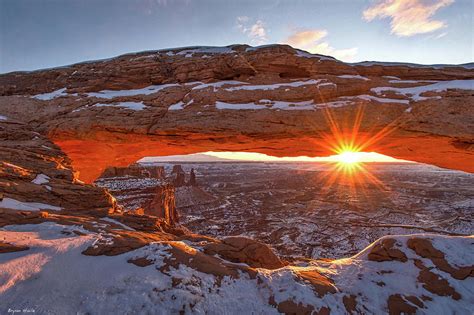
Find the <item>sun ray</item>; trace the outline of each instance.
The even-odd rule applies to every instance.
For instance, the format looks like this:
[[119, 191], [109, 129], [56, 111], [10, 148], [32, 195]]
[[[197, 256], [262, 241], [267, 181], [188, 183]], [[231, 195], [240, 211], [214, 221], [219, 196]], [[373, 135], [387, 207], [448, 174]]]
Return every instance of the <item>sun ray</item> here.
[[377, 131], [372, 130], [361, 135], [360, 132], [363, 121], [366, 103], [358, 104], [351, 126], [341, 126], [336, 121], [345, 121], [340, 119], [336, 120], [330, 108], [325, 108], [323, 112], [330, 131], [329, 133], [320, 133], [322, 140], [318, 145], [336, 154], [336, 160], [327, 175], [322, 177], [323, 183], [323, 191], [328, 194], [332, 191], [342, 189], [347, 189], [350, 196], [368, 196], [368, 190], [374, 187], [381, 191], [388, 191], [387, 187], [360, 160], [360, 153], [369, 148], [372, 149], [378, 142], [387, 136], [397, 128], [397, 120]]

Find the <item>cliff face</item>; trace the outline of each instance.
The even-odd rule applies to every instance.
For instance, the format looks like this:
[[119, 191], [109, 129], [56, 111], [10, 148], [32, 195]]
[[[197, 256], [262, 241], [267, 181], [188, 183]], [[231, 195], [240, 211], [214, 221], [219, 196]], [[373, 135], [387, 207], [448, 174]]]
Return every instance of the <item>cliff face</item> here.
[[395, 157], [472, 172], [474, 113], [473, 79], [474, 71], [471, 66], [429, 66], [377, 63], [346, 64], [329, 57], [309, 54], [287, 46], [276, 45], [257, 48], [243, 46], [187, 48], [125, 55], [115, 58], [41, 71], [0, 75], [0, 115], [26, 122], [58, 144], [70, 158], [81, 179], [89, 183], [99, 176], [107, 166], [126, 166], [145, 156], [193, 153], [212, 150], [232, 150], [260, 152], [278, 156], [306, 155], [310, 156], [334, 154], [334, 147], [350, 142], [356, 129], [356, 144], [366, 151], [374, 151]]
[[166, 223], [172, 226], [178, 223], [178, 216], [176, 208], [175, 195], [175, 187], [170, 184], [166, 184], [158, 187], [155, 193], [155, 197], [144, 207], [145, 214], [156, 216], [164, 219]]
[[19, 210], [30, 211], [49, 210], [54, 213], [68, 213], [91, 214], [95, 216], [103, 216], [116, 211], [114, 198], [104, 189], [82, 183], [76, 178], [76, 174], [71, 167], [70, 160], [57, 146], [44, 136], [35, 131], [32, 127], [20, 122], [0, 120], [0, 214], [2, 207], [8, 209], [13, 208]]
[[101, 175], [100, 177], [106, 178], [109, 177], [117, 177], [130, 176], [140, 178], [149, 178], [162, 179], [166, 177], [165, 170], [163, 166], [149, 166], [145, 167], [137, 164], [133, 165], [126, 167], [107, 167]]

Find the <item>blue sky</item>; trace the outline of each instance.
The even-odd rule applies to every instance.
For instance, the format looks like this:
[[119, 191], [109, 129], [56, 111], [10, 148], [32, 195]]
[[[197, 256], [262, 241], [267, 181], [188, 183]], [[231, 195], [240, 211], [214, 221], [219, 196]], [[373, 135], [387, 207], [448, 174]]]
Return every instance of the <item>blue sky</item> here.
[[224, 45], [243, 43], [254, 45], [276, 43], [286, 43], [317, 53], [333, 55], [341, 60], [354, 62], [369, 60], [410, 62], [427, 64], [440, 63], [464, 63], [473, 61], [473, 0], [288, 0], [232, 0], [25, 0], [0, 0], [0, 72], [35, 69], [58, 66], [93, 59], [107, 58], [128, 52], [197, 45]]

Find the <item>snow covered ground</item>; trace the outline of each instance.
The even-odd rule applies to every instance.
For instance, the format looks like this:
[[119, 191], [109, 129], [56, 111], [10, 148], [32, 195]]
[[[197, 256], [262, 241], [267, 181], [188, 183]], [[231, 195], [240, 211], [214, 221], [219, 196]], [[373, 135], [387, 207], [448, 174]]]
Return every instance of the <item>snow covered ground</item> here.
[[[155, 242], [139, 249], [115, 256], [87, 256], [81, 253], [104, 236], [86, 230], [81, 226], [68, 226], [48, 222], [43, 224], [6, 226], [0, 229], [0, 240], [18, 246], [29, 246], [27, 250], [0, 254], [0, 311], [29, 309], [39, 314], [167, 314], [183, 312], [190, 314], [278, 314], [278, 308], [288, 302], [317, 310], [328, 307], [332, 314], [346, 314], [344, 299], [353, 295], [357, 311], [367, 314], [380, 314], [388, 311], [388, 301], [394, 295], [399, 294], [403, 297], [416, 297], [423, 304], [418, 311], [431, 314], [469, 314], [474, 303], [474, 279], [457, 280], [437, 268], [430, 259], [422, 257], [406, 246], [408, 239], [413, 236], [395, 236], [395, 248], [405, 253], [408, 261], [371, 261], [367, 256], [373, 248], [374, 243], [354, 257], [329, 262], [313, 261], [301, 266], [288, 266], [277, 270], [257, 269], [256, 277], [241, 271], [235, 276], [220, 276], [199, 271], [192, 267], [192, 262], [174, 264], [173, 249], [179, 248], [189, 256], [199, 252], [199, 247], [193, 248], [193, 243], [177, 241]], [[444, 251], [449, 265], [457, 267], [474, 264], [473, 238], [451, 237], [423, 234], [414, 236], [430, 240], [435, 248]], [[418, 281], [419, 269], [413, 264], [416, 260], [444, 279], [462, 297], [458, 299], [433, 293]], [[324, 293], [311, 278], [304, 278], [304, 274], [319, 275], [333, 280], [320, 285], [330, 291]], [[142, 268], [127, 261], [144, 257], [152, 264]], [[413, 308], [417, 305], [406, 300]], [[101, 221], [112, 222], [106, 218]]]

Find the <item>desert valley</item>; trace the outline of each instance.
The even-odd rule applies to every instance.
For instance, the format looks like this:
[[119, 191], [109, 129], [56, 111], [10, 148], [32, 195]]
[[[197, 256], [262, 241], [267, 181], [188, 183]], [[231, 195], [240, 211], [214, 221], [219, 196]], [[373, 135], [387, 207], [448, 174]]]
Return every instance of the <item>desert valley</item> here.
[[[474, 64], [463, 48], [466, 32], [435, 33], [445, 29], [467, 29], [464, 4], [449, 0], [376, 0], [369, 3], [344, 2], [311, 11], [314, 2], [229, 2], [157, 1], [87, 3], [71, 0], [51, 8], [55, 1], [39, 4], [22, 0], [17, 3], [0, 2], [0, 17], [10, 29], [1, 31], [0, 73], [0, 314], [473, 314], [474, 302]], [[248, 39], [246, 44], [165, 48], [168, 43], [221, 42], [240, 38], [236, 34]], [[329, 37], [327, 30], [296, 27], [292, 23], [303, 18], [309, 23], [324, 23], [349, 34]], [[238, 23], [229, 31], [225, 17], [245, 9], [247, 15], [231, 16]], [[45, 14], [41, 21], [28, 16], [33, 11], [19, 5], [29, 4]], [[451, 25], [432, 16], [443, 7]], [[340, 49], [342, 39], [353, 45], [352, 37], [360, 41], [356, 48]], [[367, 6], [354, 23], [349, 14], [363, 5]], [[390, 19], [390, 34], [379, 31], [384, 20]], [[47, 35], [48, 48], [40, 38], [29, 37], [37, 31]], [[397, 61], [360, 61], [369, 55]], [[260, 8], [258, 18], [249, 14], [253, 5]], [[418, 60], [441, 60], [435, 64], [417, 64]], [[160, 40], [147, 36], [150, 27]], [[317, 14], [333, 7], [331, 15]], [[433, 36], [415, 41], [412, 36]], [[450, 41], [440, 46], [435, 41]]]

